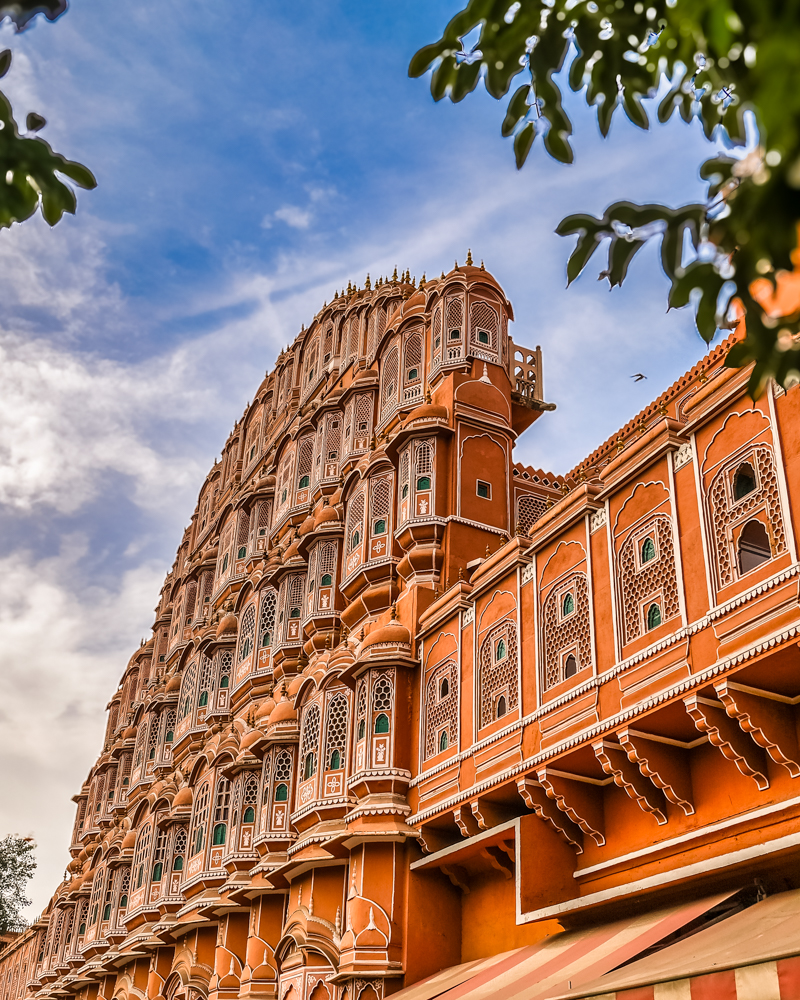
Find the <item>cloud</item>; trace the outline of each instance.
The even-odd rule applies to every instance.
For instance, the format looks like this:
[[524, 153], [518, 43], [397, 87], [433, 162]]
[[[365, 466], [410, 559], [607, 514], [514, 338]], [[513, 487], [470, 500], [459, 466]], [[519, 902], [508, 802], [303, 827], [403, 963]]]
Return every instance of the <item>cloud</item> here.
[[128, 659], [151, 622], [153, 601], [163, 577], [164, 566], [151, 560], [121, 575], [115, 586], [78, 586], [87, 549], [87, 538], [76, 535], [65, 538], [60, 553], [38, 561], [22, 550], [0, 559], [0, 630], [4, 636], [2, 653], [3, 703], [0, 730], [0, 771], [4, 793], [0, 798], [0, 831], [35, 836], [39, 868], [29, 888], [34, 914], [43, 908], [62, 875], [69, 858], [68, 851], [75, 808], [69, 797], [77, 793], [104, 739], [104, 710]]
[[106, 472], [116, 472], [130, 478], [133, 501], [144, 508], [159, 506], [165, 496], [197, 482], [202, 473], [195, 457], [171, 453], [146, 426], [156, 414], [163, 419], [198, 419], [207, 390], [191, 383], [189, 355], [185, 350], [176, 350], [159, 364], [128, 365], [69, 352], [40, 339], [28, 340], [0, 329], [0, 503], [22, 511], [44, 503], [62, 513], [73, 513], [98, 495]]
[[292, 228], [299, 229], [307, 229], [311, 223], [312, 213], [306, 209], [305, 210], [293, 205], [285, 205], [275, 211], [274, 218], [282, 221]]

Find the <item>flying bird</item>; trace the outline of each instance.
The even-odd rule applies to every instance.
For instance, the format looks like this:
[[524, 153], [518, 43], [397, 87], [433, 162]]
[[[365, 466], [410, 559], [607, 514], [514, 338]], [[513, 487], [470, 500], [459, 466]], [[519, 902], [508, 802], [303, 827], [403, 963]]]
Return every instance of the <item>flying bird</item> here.
[[630, 376], [633, 379], [638, 382], [647, 378], [647, 376], [641, 373], [637, 373]]

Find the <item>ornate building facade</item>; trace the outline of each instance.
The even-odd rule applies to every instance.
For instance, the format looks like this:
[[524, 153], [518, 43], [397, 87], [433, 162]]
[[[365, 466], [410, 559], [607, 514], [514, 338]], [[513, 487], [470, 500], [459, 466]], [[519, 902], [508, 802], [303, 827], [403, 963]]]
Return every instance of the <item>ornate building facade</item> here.
[[444, 995], [503, 952], [531, 958], [570, 941], [626, 940], [609, 958], [560, 967], [553, 983], [567, 995], [591, 972], [598, 977], [682, 932], [800, 886], [800, 613], [794, 520], [800, 508], [800, 390], [769, 389], [754, 403], [746, 394], [748, 371], [726, 369], [722, 344], [566, 476], [558, 476], [514, 463], [513, 443], [544, 411], [541, 351], [518, 346], [508, 336], [513, 309], [494, 277], [470, 263], [417, 288], [407, 275], [337, 296], [277, 359], [207, 477], [160, 596], [151, 637], [132, 656], [110, 701], [103, 749], [79, 791], [68, 874], [43, 915], [0, 954], [0, 999], [75, 997], [81, 1000], [379, 1000], [432, 976], [414, 997]]

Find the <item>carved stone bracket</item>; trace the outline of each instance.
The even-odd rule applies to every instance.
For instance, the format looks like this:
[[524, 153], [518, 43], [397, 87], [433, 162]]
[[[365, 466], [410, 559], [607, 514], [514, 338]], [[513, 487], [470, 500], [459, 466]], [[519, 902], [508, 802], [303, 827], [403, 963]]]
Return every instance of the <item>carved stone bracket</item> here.
[[463, 837], [468, 838], [474, 836], [480, 832], [479, 826], [477, 821], [468, 805], [464, 804], [457, 806], [453, 811], [454, 820]]
[[516, 814], [508, 807], [483, 799], [478, 798], [470, 801], [471, 812], [476, 819], [480, 830], [485, 831], [513, 819]]
[[742, 730], [737, 722], [728, 716], [721, 702], [715, 702], [697, 695], [691, 695], [684, 699], [685, 708], [695, 724], [699, 732], [707, 734], [712, 745], [717, 746], [725, 757], [733, 762], [742, 774], [752, 778], [760, 790], [766, 790], [769, 786], [769, 780], [766, 773], [764, 751]]
[[736, 720], [741, 728], [756, 744], [764, 749], [775, 762], [785, 767], [793, 778], [800, 777], [800, 749], [798, 745], [795, 711], [790, 700], [771, 697], [769, 692], [762, 692], [750, 688], [746, 690], [724, 678], [715, 684], [715, 690], [729, 717]]
[[517, 787], [520, 795], [527, 806], [531, 810], [543, 821], [549, 825], [557, 834], [579, 854], [583, 853], [583, 836], [579, 827], [569, 819], [567, 815], [559, 809], [553, 799], [549, 797], [541, 784], [526, 776], [517, 780]]
[[602, 791], [596, 784], [583, 780], [580, 776], [568, 777], [544, 767], [537, 771], [537, 779], [548, 795], [563, 813], [599, 846], [605, 845], [602, 799]]
[[668, 801], [681, 808], [687, 816], [694, 814], [690, 772], [685, 750], [680, 747], [651, 739], [645, 734], [626, 729], [617, 732], [618, 738], [630, 761], [637, 766], [642, 774], [661, 790]]
[[629, 760], [627, 753], [622, 746], [601, 739], [592, 744], [594, 752], [605, 773], [613, 778], [615, 784], [622, 789], [639, 807], [644, 812], [653, 816], [659, 825], [667, 824], [667, 818], [663, 793], [646, 777], [642, 774], [637, 765]]
[[453, 865], [441, 866], [441, 870], [449, 879], [453, 885], [460, 889], [463, 894], [469, 894], [470, 890], [468, 882], [468, 875], [464, 868], [455, 864]]
[[497, 846], [489, 845], [481, 849], [480, 854], [489, 861], [492, 866], [501, 872], [508, 881], [514, 876], [514, 862], [509, 858], [508, 854]]

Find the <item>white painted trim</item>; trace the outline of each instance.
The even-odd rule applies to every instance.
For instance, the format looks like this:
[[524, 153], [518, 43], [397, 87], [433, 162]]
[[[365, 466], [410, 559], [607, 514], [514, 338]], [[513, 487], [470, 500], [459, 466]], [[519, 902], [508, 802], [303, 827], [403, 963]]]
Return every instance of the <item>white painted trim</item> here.
[[704, 565], [707, 587], [708, 607], [709, 611], [716, 606], [716, 592], [711, 575], [712, 553], [709, 545], [708, 528], [706, 517], [706, 504], [701, 481], [700, 466], [695, 433], [690, 436], [694, 457], [693, 467], [698, 507], [700, 529], [703, 548]]
[[653, 844], [645, 848], [581, 869], [577, 869], [572, 875], [576, 879], [662, 851], [733, 827], [744, 822], [763, 818], [800, 805], [800, 796], [752, 810], [694, 830], [674, 838]]
[[595, 637], [595, 624], [594, 609], [595, 611], [593, 588], [593, 569], [591, 551], [591, 537], [590, 514], [588, 511], [584, 518], [586, 537], [586, 553], [587, 575], [588, 596], [591, 613], [589, 617], [590, 637], [590, 645], [592, 661], [592, 675], [597, 676], [598, 667]]
[[683, 627], [688, 625], [682, 560], [681, 541], [677, 512], [677, 498], [676, 494], [673, 461], [673, 452], [667, 452], [667, 458], [670, 498], [670, 505], [673, 536], [673, 543], [679, 602]]
[[621, 657], [620, 636], [620, 624], [618, 619], [617, 598], [617, 588], [615, 576], [615, 558], [612, 532], [611, 528], [610, 507], [609, 498], [605, 500], [606, 517], [606, 534], [608, 546], [608, 566], [609, 570], [614, 644], [615, 656], [615, 662], [619, 662]]
[[795, 833], [772, 841], [729, 853], [713, 859], [708, 859], [667, 872], [663, 872], [631, 883], [601, 891], [573, 900], [525, 913], [520, 913], [520, 876], [516, 874], [517, 902], [517, 923], [528, 923], [546, 919], [557, 918], [562, 915], [616, 899], [622, 899], [652, 889], [702, 876], [746, 862], [778, 853], [800, 845], [800, 833]]
[[772, 433], [778, 488], [783, 511], [783, 516], [789, 550], [793, 563], [797, 561], [797, 554], [793, 520], [785, 474], [783, 451], [774, 399], [774, 383], [771, 379], [768, 384], [767, 394], [773, 433]]

